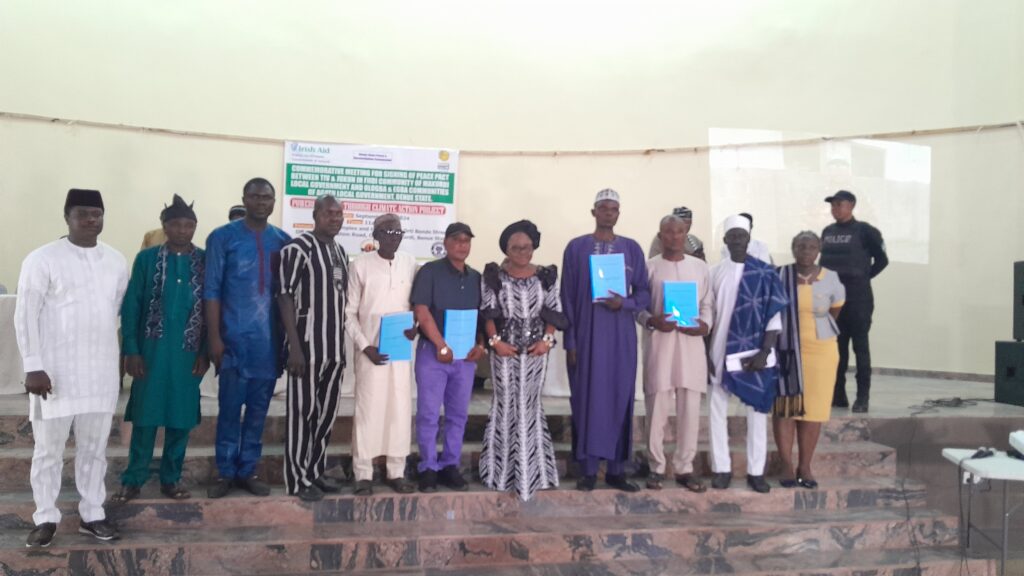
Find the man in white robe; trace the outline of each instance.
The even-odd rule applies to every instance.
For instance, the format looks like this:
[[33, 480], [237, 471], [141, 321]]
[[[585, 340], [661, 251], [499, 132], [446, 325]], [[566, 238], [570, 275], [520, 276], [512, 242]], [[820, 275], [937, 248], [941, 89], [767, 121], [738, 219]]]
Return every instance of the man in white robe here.
[[25, 258], [20, 274], [15, 319], [17, 338], [24, 366], [35, 445], [30, 477], [36, 509], [32, 519], [36, 525], [27, 538], [27, 547], [48, 547], [62, 516], [55, 503], [59, 494], [64, 451], [70, 430], [74, 428], [76, 446], [75, 483], [81, 497], [79, 508], [81, 522], [79, 531], [105, 541], [119, 537], [114, 526], [106, 521], [103, 505], [105, 499], [106, 447], [120, 388], [118, 318], [129, 275], [124, 256], [96, 239], [103, 229], [104, 207], [99, 191], [73, 189], [68, 192], [64, 210], [69, 235], [38, 248]]
[[[414, 256], [397, 251], [404, 234], [399, 217], [393, 214], [385, 214], [375, 220], [373, 236], [378, 243], [378, 250], [361, 256], [351, 263], [345, 326], [347, 334], [355, 346], [355, 410], [352, 439], [355, 495], [372, 495], [373, 458], [385, 455], [387, 484], [398, 493], [412, 493], [416, 486], [405, 478], [406, 459], [410, 451], [412, 411], [412, 363], [408, 361], [392, 361], [378, 351], [378, 339], [382, 315], [411, 311], [410, 294], [417, 266]], [[410, 342], [417, 334], [414, 327], [405, 332]]]
[[[769, 274], [773, 280], [779, 279], [771, 267], [748, 253], [750, 223], [747, 218], [737, 215], [726, 219], [724, 240], [731, 256], [711, 268], [711, 278], [715, 299], [715, 325], [711, 334], [710, 355], [713, 365], [709, 398], [709, 433], [711, 448], [712, 488], [727, 489], [731, 481], [731, 456], [728, 437], [728, 406], [730, 397], [736, 392], [726, 388], [726, 365], [730, 326], [740, 298], [744, 298], [740, 305], [746, 308], [754, 305], [740, 289], [746, 267], [753, 267], [753, 273]], [[757, 492], [766, 493], [771, 489], [764, 478], [767, 449], [767, 414], [747, 404], [747, 435], [746, 448], [748, 485]], [[756, 354], [743, 360], [741, 372], [756, 373], [766, 368], [769, 355], [781, 328], [780, 314], [776, 313], [768, 318], [763, 332], [756, 335], [759, 342], [751, 345], [759, 349]]]

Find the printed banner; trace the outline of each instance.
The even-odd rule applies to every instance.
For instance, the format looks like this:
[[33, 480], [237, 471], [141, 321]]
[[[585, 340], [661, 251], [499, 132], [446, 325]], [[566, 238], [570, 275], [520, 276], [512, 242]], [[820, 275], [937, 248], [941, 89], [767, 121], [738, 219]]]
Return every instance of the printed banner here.
[[376, 249], [371, 233], [374, 219], [387, 212], [400, 215], [405, 236], [400, 249], [424, 260], [444, 255], [443, 240], [445, 228], [455, 220], [455, 198], [458, 152], [453, 150], [293, 142], [285, 142], [285, 188], [282, 215], [284, 229], [294, 236], [313, 229], [312, 211], [316, 197], [330, 194], [338, 199], [344, 210], [345, 222], [337, 239], [351, 256]]

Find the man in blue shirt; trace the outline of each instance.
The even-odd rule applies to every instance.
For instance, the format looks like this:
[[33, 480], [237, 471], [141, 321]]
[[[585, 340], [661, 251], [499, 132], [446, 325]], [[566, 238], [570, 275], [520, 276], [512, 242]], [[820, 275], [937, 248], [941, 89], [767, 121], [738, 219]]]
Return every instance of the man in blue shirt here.
[[[215, 448], [219, 479], [208, 491], [209, 498], [221, 498], [236, 485], [260, 497], [269, 494], [269, 486], [255, 475], [262, 448], [262, 435], [266, 414], [276, 381], [282, 371], [283, 335], [276, 308], [273, 271], [281, 249], [290, 238], [286, 233], [268, 222], [276, 201], [276, 192], [270, 182], [262, 178], [252, 178], [243, 188], [242, 200], [246, 210], [245, 217], [215, 229], [207, 239], [204, 295], [210, 357], [219, 374], [219, 404]], [[240, 421], [243, 405], [246, 419]]]

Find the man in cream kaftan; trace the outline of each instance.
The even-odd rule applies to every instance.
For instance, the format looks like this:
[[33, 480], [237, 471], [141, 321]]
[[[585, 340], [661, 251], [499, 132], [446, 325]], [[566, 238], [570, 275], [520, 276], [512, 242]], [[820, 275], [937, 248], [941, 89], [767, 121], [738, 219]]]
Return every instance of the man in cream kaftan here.
[[376, 220], [374, 234], [381, 246], [379, 250], [360, 256], [351, 263], [345, 326], [355, 350], [355, 410], [353, 435], [353, 466], [357, 493], [361, 495], [372, 493], [373, 458], [383, 455], [387, 458], [386, 472], [389, 485], [397, 491], [407, 493], [415, 489], [404, 477], [406, 459], [410, 451], [412, 407], [411, 401], [412, 363], [408, 361], [388, 361], [380, 355], [377, 349], [381, 317], [387, 314], [410, 311], [410, 293], [417, 266], [415, 257], [396, 250], [403, 234], [398, 216], [386, 215]]

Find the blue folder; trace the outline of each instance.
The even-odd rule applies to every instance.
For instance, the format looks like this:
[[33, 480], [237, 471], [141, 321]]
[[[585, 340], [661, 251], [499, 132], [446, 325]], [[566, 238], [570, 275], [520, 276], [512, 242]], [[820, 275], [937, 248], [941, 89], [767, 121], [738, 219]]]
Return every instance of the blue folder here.
[[464, 360], [471, 350], [476, 345], [477, 325], [477, 317], [478, 313], [477, 309], [463, 310], [447, 309], [445, 313], [444, 340], [451, 349], [455, 360]]
[[594, 301], [603, 298], [611, 297], [611, 291], [623, 296], [627, 297], [626, 286], [624, 254], [619, 254], [590, 255], [590, 264], [592, 295]]
[[676, 321], [677, 325], [685, 327], [694, 327], [698, 326], [699, 311], [696, 282], [687, 282], [665, 281], [663, 285], [664, 314], [669, 315]]
[[383, 315], [381, 319], [378, 346], [379, 353], [388, 356], [390, 362], [399, 361], [412, 361], [413, 342], [407, 338], [404, 332], [415, 325], [412, 311]]

